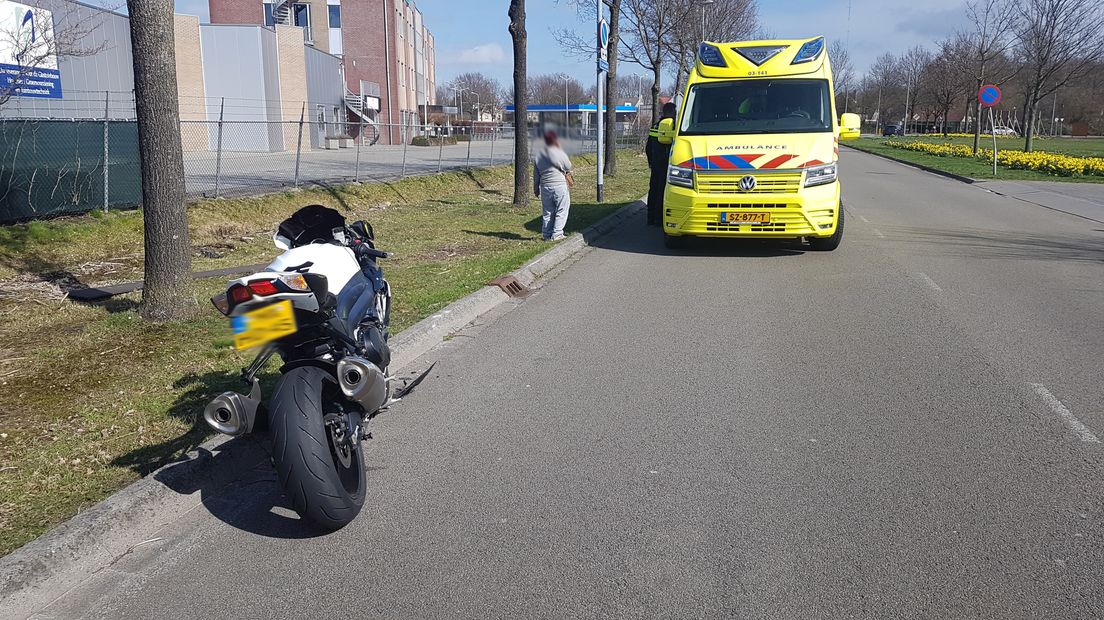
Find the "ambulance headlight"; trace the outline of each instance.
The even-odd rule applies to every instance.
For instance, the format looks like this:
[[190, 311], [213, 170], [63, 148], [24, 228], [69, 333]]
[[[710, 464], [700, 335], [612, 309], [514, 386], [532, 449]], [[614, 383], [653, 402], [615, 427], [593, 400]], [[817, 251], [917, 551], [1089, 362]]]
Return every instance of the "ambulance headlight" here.
[[834, 182], [837, 178], [837, 163], [832, 163], [806, 168], [806, 174], [805, 187], [817, 186]]
[[672, 185], [688, 188], [694, 188], [694, 169], [672, 165], [668, 166], [668, 183]]

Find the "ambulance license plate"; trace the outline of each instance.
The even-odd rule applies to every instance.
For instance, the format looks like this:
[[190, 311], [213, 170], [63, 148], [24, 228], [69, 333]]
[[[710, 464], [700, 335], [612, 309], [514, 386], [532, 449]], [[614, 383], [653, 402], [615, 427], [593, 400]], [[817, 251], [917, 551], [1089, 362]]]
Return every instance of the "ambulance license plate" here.
[[720, 222], [730, 224], [764, 224], [770, 222], [770, 212], [722, 212], [720, 218]]

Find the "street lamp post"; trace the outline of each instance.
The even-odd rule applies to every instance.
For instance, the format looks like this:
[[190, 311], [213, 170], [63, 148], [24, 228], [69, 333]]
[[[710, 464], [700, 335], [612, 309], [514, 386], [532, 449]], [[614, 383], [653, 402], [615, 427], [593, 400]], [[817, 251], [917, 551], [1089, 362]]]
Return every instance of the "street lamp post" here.
[[458, 123], [462, 122], [463, 118], [463, 114], [462, 95], [467, 89], [459, 86], [455, 86], [450, 88], [454, 93], [454, 103], [456, 103], [456, 99], [459, 98], [458, 111]]
[[560, 79], [564, 80], [565, 84], [565, 96], [564, 100], [565, 106], [564, 113], [565, 111], [565, 119], [564, 132], [567, 133], [569, 126], [569, 103], [568, 88], [571, 77], [565, 74], [561, 74]]
[[705, 19], [706, 15], [706, 8], [711, 5], [715, 4], [715, 0], [700, 0], [701, 12], [701, 40], [704, 42], [706, 39], [706, 23]]

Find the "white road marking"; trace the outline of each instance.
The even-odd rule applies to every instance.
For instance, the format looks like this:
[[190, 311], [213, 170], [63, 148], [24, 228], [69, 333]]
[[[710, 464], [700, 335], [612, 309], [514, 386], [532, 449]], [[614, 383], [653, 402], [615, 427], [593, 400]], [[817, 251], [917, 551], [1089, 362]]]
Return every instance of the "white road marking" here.
[[1071, 430], [1081, 441], [1088, 443], [1101, 443], [1100, 439], [1087, 427], [1075, 417], [1071, 411], [1042, 384], [1034, 383], [1030, 383], [1036, 393], [1051, 409]]
[[940, 292], [943, 290], [933, 279], [923, 272], [917, 272], [917, 277], [921, 279], [927, 285], [934, 290]]
[[880, 231], [880, 230], [876, 228], [872, 230], [875, 234], [877, 236], [880, 238], [885, 238], [885, 234]]
[[869, 224], [869, 220], [863, 216], [864, 215], [859, 214], [859, 218], [864, 222]]

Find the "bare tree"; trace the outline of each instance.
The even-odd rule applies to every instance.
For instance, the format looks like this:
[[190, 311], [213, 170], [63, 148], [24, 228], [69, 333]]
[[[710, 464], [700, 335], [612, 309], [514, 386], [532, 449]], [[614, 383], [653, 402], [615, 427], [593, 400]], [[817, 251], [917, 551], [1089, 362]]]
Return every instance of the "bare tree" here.
[[624, 43], [624, 57], [625, 61], [639, 66], [652, 74], [653, 81], [651, 89], [651, 108], [652, 118], [659, 118], [659, 98], [664, 62], [669, 56], [668, 46], [671, 30], [677, 25], [679, 16], [687, 12], [687, 3], [676, 0], [622, 0], [620, 28]]
[[[610, 31], [607, 51], [609, 67], [605, 77], [605, 90], [607, 104], [604, 121], [604, 173], [611, 176], [616, 175], [617, 152], [616, 135], [616, 107], [613, 102], [617, 99], [618, 87], [618, 72], [621, 35], [622, 0], [605, 0], [610, 10]], [[595, 42], [596, 34], [585, 35], [574, 29], [560, 29], [551, 31], [566, 54], [585, 61], [596, 60], [597, 47]], [[597, 13], [596, 0], [556, 0], [574, 6], [581, 23], [590, 24]], [[582, 32], [589, 32], [584, 28]]]
[[622, 0], [609, 0], [608, 5], [610, 9], [610, 32], [607, 51], [608, 55], [608, 69], [606, 73], [605, 93], [606, 104], [604, 128], [604, 147], [603, 170], [606, 175], [615, 176], [617, 172], [616, 110], [616, 95], [618, 91], [617, 80], [619, 62], [618, 57], [620, 45], [620, 24]]
[[[1051, 110], [1065, 118], [1071, 123], [1084, 124], [1089, 135], [1104, 135], [1104, 105], [1100, 105], [1104, 98], [1104, 62], [1097, 62], [1095, 67], [1088, 72], [1085, 78], [1063, 88], [1050, 96]], [[1051, 126], [1054, 126], [1053, 116], [1048, 109]], [[1047, 99], [1041, 102], [1042, 109], [1046, 109]]]
[[513, 43], [514, 65], [513, 69], [514, 129], [514, 189], [513, 204], [521, 206], [529, 205], [530, 191], [528, 109], [528, 99], [526, 50], [527, 42], [525, 0], [510, 0], [508, 15], [511, 21], [509, 28]]
[[528, 79], [529, 100], [536, 104], [558, 104], [564, 102], [566, 95], [568, 104], [585, 103], [590, 97], [589, 90], [574, 77], [563, 74], [538, 74]]
[[182, 147], [180, 130], [173, 22], [173, 2], [169, 0], [127, 0], [133, 51], [133, 66], [143, 199], [142, 206], [144, 229], [144, 284], [140, 313], [148, 320], [161, 322], [186, 317], [196, 307], [189, 285], [191, 274], [191, 250], [186, 209]]
[[676, 13], [675, 24], [668, 33], [669, 41], [667, 46], [670, 60], [676, 67], [674, 91], [676, 95], [682, 90], [695, 61], [699, 46], [702, 41], [703, 14], [705, 40], [723, 42], [749, 40], [759, 28], [758, 8], [755, 0], [715, 0], [710, 6], [695, 2], [682, 4], [682, 13]]
[[[1012, 42], [1012, 36], [1017, 19], [1015, 0], [973, 0], [966, 5], [966, 16], [971, 29], [960, 34], [969, 42], [970, 53], [961, 59], [960, 69], [973, 77], [973, 93], [975, 94], [986, 81], [1000, 84], [1011, 78], [1014, 74], [998, 75], [992, 72], [992, 63], [1005, 54]], [[980, 106], [975, 97], [971, 97], [971, 107], [975, 121], [974, 130], [973, 150], [976, 155], [980, 141]]]
[[961, 37], [951, 37], [939, 43], [939, 51], [928, 64], [923, 73], [921, 88], [926, 94], [940, 121], [941, 130], [945, 136], [948, 132], [947, 124], [951, 109], [961, 100], [971, 84], [970, 76], [960, 70], [960, 58], [969, 52], [969, 42]]
[[494, 109], [500, 106], [503, 100], [503, 86], [496, 80], [479, 72], [469, 72], [457, 76], [445, 85], [438, 87], [438, 102], [450, 102], [458, 107], [461, 98], [459, 94], [461, 88], [466, 91], [463, 96], [465, 110], [469, 113], [478, 105], [480, 109]]
[[1016, 50], [1024, 66], [1025, 97], [1023, 115], [1024, 124], [1025, 150], [1030, 152], [1033, 148], [1037, 110], [1040, 101], [1062, 87], [1086, 76], [1095, 63], [1104, 57], [1104, 6], [1097, 0], [1022, 0], [1018, 12], [1020, 18], [1015, 32]]
[[42, 91], [56, 74], [59, 60], [65, 58], [91, 56], [103, 51], [106, 44], [91, 45], [86, 38], [97, 27], [97, 21], [88, 18], [88, 14], [99, 10], [88, 6], [85, 11], [70, 11], [63, 15], [55, 15], [43, 8], [31, 7], [18, 19], [18, 25], [0, 30], [0, 50], [4, 50], [14, 62], [15, 69], [4, 70], [5, 85], [0, 88], [0, 107], [14, 96]]
[[842, 112], [848, 111], [848, 101], [850, 93], [855, 90], [856, 75], [849, 51], [844, 43], [839, 40], [833, 40], [829, 45], [829, 57], [831, 61], [836, 101], [842, 97], [844, 101]]
[[886, 122], [887, 110], [891, 113], [894, 109], [892, 101], [897, 91], [897, 79], [898, 61], [893, 54], [887, 52], [880, 55], [871, 67], [869, 73], [870, 88], [876, 91], [876, 101], [872, 117], [876, 120], [876, 130]]
[[897, 72], [900, 80], [905, 83], [905, 97], [902, 115], [904, 133], [908, 133], [908, 125], [913, 119], [913, 109], [921, 104], [918, 100], [921, 92], [919, 86], [923, 72], [931, 60], [931, 53], [920, 46], [914, 46], [905, 52], [898, 60], [898, 67]]

